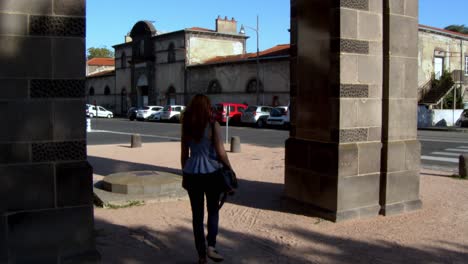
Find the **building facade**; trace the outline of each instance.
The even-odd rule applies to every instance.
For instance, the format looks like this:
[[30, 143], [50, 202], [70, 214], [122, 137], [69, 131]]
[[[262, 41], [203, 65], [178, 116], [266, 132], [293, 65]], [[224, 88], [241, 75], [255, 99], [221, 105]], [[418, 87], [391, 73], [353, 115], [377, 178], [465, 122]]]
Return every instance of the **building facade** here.
[[427, 104], [432, 104], [443, 100], [445, 94], [452, 92], [446, 89], [434, 94], [431, 98], [423, 98], [423, 93], [428, 93], [431, 85], [432, 75], [436, 79], [440, 78], [444, 72], [451, 74], [457, 88], [462, 94], [464, 102], [468, 102], [468, 94], [466, 91], [468, 87], [468, 35], [428, 26], [423, 25], [419, 25], [419, 32], [418, 37], [419, 41], [418, 58], [418, 88], [420, 103]]
[[[144, 21], [137, 22], [123, 44], [114, 45], [116, 66], [115, 73], [109, 72], [88, 77], [87, 89], [88, 102], [103, 105], [118, 114], [123, 113], [132, 106], [178, 104], [186, 104], [195, 93], [207, 93], [213, 103], [228, 101], [250, 104], [275, 105], [287, 105], [290, 100], [289, 73], [290, 65], [289, 45], [278, 45], [259, 53], [258, 60], [256, 53], [246, 53], [246, 35], [237, 32], [237, 22], [233, 19], [217, 17], [215, 30], [196, 27], [168, 33], [159, 33], [150, 22]], [[396, 59], [391, 63], [400, 65], [392, 72], [392, 79], [402, 82], [402, 78], [417, 78], [418, 87], [411, 88], [418, 91], [418, 103], [425, 104], [425, 96], [431, 87], [431, 77], [439, 78], [444, 70], [452, 75], [459, 92], [464, 98], [464, 102], [468, 102], [468, 52], [468, 35], [422, 25], [418, 26], [418, 73], [407, 77], [405, 66]], [[435, 93], [431, 101], [439, 101], [451, 91], [446, 90]], [[105, 92], [106, 86], [110, 86], [110, 94]], [[257, 93], [257, 75], [259, 92]], [[111, 81], [113, 73], [115, 82]]]

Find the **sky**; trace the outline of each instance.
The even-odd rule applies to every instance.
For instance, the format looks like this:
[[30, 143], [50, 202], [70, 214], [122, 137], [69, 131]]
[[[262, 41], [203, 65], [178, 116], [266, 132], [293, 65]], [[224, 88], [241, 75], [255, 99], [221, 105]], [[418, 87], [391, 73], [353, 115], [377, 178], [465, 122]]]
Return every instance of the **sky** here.
[[[185, 28], [196, 27], [215, 29], [215, 20], [218, 16], [232, 18], [238, 21], [238, 31], [241, 24], [246, 25], [246, 35], [251, 37], [247, 40], [247, 52], [256, 52], [256, 31], [249, 28], [256, 28], [256, 17], [259, 16], [259, 49], [264, 50], [279, 44], [289, 43], [290, 11], [290, 0], [284, 0], [161, 0], [87, 0], [87, 34], [86, 47], [106, 47], [112, 49], [112, 46], [124, 42], [124, 37], [132, 28], [135, 23], [141, 20], [153, 21], [156, 29], [163, 32], [177, 31]], [[464, 24], [468, 26], [468, 19], [466, 15], [468, 8], [468, 0], [419, 0], [419, 24], [442, 28], [451, 24]]]

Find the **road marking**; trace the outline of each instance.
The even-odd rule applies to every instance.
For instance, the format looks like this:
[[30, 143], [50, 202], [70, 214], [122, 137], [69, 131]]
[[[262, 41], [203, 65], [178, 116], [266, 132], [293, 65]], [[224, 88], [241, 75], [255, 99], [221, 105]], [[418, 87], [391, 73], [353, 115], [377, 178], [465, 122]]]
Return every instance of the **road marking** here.
[[427, 156], [421, 156], [421, 159], [424, 160], [441, 161], [453, 163], [457, 163], [460, 161], [456, 158], [447, 158], [443, 157]]
[[460, 146], [457, 148], [468, 149], [468, 146]]
[[466, 144], [466, 140], [459, 141], [455, 140], [444, 140], [428, 139], [418, 138], [419, 141], [434, 142], [451, 143], [459, 143]]
[[464, 152], [468, 153], [468, 149], [463, 149], [453, 148], [444, 149], [447, 151]]
[[[138, 134], [138, 133], [117, 132], [114, 131], [100, 130], [92, 130], [91, 133], [95, 132], [100, 133], [107, 133], [116, 134], [127, 135], [131, 135]], [[144, 137], [159, 138], [164, 139], [175, 140], [180, 141], [180, 138], [176, 137], [161, 136], [144, 134], [139, 134], [140, 136]]]
[[431, 152], [430, 154], [438, 155], [453, 156], [458, 156], [462, 153], [444, 152]]

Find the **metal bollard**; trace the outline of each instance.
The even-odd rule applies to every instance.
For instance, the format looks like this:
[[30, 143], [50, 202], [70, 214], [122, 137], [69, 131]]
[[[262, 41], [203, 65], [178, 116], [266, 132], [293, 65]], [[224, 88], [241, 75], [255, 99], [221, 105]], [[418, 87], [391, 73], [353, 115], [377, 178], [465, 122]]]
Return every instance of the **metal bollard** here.
[[87, 124], [86, 129], [87, 132], [91, 132], [92, 128], [91, 130], [91, 119], [89, 118], [85, 119], [87, 120], [86, 123]]
[[135, 148], [142, 147], [142, 143], [140, 134], [132, 134], [131, 139], [131, 148]]
[[231, 140], [230, 151], [233, 153], [237, 153], [241, 152], [240, 137], [238, 136], [233, 136], [232, 138], [231, 136]]
[[468, 154], [461, 154], [459, 157], [459, 174], [461, 178], [468, 178]]

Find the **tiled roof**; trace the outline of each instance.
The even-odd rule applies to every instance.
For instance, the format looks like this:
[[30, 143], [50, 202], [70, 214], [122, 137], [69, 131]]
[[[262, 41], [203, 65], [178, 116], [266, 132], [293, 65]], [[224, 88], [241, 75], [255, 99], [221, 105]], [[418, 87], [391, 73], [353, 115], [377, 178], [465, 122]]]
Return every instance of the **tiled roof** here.
[[443, 33], [445, 33], [459, 36], [461, 37], [468, 38], [468, 34], [465, 34], [448, 30], [434, 27], [420, 24], [418, 28], [425, 29], [436, 31]]
[[214, 30], [198, 27], [190, 27], [192, 28], [187, 28], [187, 30], [198, 31], [211, 32], [215, 32]]
[[106, 70], [108, 71], [103, 71], [91, 74], [85, 77], [90, 78], [99, 77], [110, 76], [115, 75], [115, 70]]
[[114, 66], [115, 64], [115, 59], [113, 58], [93, 58], [89, 60], [88, 59], [87, 64], [89, 66]]
[[[256, 57], [257, 55], [255, 51], [255, 53], [249, 53], [236, 55], [226, 56], [218, 56], [208, 60], [204, 62], [204, 64], [217, 63], [229, 62], [238, 61], [257, 58]], [[290, 45], [288, 44], [281, 44], [265, 50], [260, 52], [259, 53], [259, 58], [271, 57], [278, 56], [284, 56], [289, 55], [289, 51]]]

